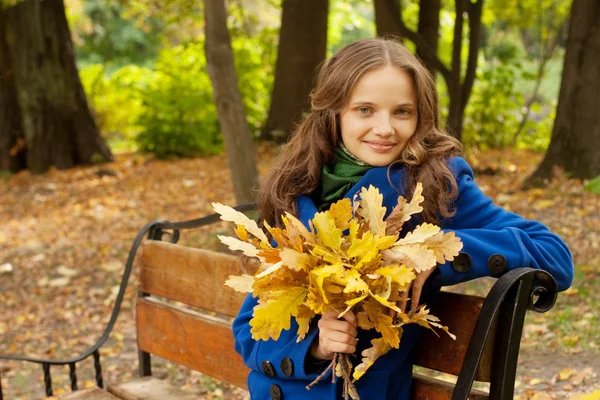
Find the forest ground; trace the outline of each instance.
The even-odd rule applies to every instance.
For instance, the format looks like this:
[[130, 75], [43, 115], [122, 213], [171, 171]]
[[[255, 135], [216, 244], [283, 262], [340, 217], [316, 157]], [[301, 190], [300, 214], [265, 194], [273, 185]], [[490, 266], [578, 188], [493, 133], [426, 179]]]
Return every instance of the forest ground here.
[[[47, 357], [73, 356], [86, 349], [97, 340], [109, 318], [131, 242], [139, 229], [149, 221], [160, 218], [178, 221], [197, 218], [211, 213], [210, 202], [234, 203], [225, 156], [164, 161], [137, 154], [117, 155], [115, 162], [101, 166], [81, 167], [66, 171], [52, 170], [46, 175], [32, 175], [26, 172], [0, 178], [0, 353]], [[518, 399], [600, 399], [600, 227], [600, 196], [583, 191], [583, 183], [557, 172], [557, 177], [545, 188], [522, 191], [520, 185], [542, 159], [539, 154], [524, 151], [504, 150], [468, 154], [468, 159], [475, 171], [477, 184], [498, 204], [525, 217], [540, 220], [567, 241], [574, 255], [576, 275], [573, 287], [560, 295], [554, 308], [546, 314], [529, 314], [524, 330], [515, 392]], [[104, 382], [121, 382], [137, 373], [137, 356], [133, 308], [138, 275], [134, 272], [126, 293], [122, 311], [108, 343], [102, 349]], [[153, 373], [208, 399], [248, 398], [246, 393], [214, 381], [207, 377], [157, 359], [153, 366]], [[5, 399], [35, 399], [44, 397], [42, 367], [16, 362], [0, 362]], [[183, 233], [180, 243], [192, 246], [216, 248], [215, 232], [228, 231], [224, 224]], [[68, 369], [52, 371], [56, 395], [69, 390]], [[493, 282], [489, 279], [461, 285], [457, 290], [484, 295]], [[261, 174], [270, 164], [276, 151], [274, 147], [260, 146], [258, 156]], [[79, 387], [93, 386], [92, 361], [80, 368]]]

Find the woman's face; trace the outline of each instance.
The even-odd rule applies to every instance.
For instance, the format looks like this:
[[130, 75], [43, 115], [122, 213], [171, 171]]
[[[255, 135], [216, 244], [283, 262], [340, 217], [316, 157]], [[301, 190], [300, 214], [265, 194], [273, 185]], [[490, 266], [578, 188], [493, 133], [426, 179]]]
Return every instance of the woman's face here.
[[418, 118], [417, 107], [417, 102], [413, 80], [407, 72], [395, 66], [388, 65], [365, 73], [358, 81], [351, 93], [348, 103], [340, 113], [340, 126], [342, 140], [345, 146], [355, 157], [372, 166], [386, 166], [397, 160], [416, 130]]

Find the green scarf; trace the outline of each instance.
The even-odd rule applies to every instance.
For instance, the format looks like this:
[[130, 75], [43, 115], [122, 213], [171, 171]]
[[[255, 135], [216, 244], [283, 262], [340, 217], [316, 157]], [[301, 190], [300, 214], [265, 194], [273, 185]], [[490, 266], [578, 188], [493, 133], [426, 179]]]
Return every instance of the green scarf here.
[[313, 193], [312, 198], [318, 210], [321, 211], [328, 209], [331, 204], [340, 199], [363, 177], [366, 172], [373, 167], [361, 161], [353, 155], [341, 144], [335, 149], [335, 155], [331, 162], [323, 166], [320, 186]]

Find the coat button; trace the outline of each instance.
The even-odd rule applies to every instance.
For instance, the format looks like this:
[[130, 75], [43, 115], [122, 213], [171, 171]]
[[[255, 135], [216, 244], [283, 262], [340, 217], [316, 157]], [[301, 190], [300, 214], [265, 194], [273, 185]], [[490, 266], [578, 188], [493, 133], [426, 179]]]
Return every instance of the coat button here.
[[462, 252], [456, 257], [455, 257], [451, 264], [454, 270], [458, 272], [462, 273], [466, 272], [471, 268], [472, 262], [471, 256], [466, 253]]
[[261, 364], [262, 369], [265, 375], [271, 378], [273, 378], [275, 375], [275, 371], [272, 364], [268, 361], [264, 360]]
[[271, 399], [274, 400], [280, 400], [283, 398], [281, 389], [278, 385], [274, 384], [273, 383], [270, 387], [270, 391]]
[[504, 273], [508, 267], [506, 258], [500, 254], [493, 254], [488, 260], [488, 269], [492, 275], [498, 275]]
[[292, 376], [293, 372], [293, 363], [291, 359], [287, 357], [283, 358], [280, 365], [281, 369], [281, 370], [285, 376], [290, 377]]

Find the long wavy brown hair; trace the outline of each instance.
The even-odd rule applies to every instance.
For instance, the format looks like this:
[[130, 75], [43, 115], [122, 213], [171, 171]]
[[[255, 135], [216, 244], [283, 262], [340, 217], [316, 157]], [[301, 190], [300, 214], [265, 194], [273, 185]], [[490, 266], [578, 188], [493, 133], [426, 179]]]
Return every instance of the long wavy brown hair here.
[[349, 100], [353, 89], [360, 78], [367, 72], [389, 65], [401, 68], [411, 76], [415, 85], [417, 102], [418, 120], [416, 131], [397, 161], [404, 164], [408, 171], [407, 182], [390, 182], [395, 188], [405, 184], [408, 196], [412, 195], [417, 182], [422, 182], [425, 200], [421, 216], [424, 222], [437, 223], [440, 217], [448, 217], [454, 214], [452, 203], [457, 194], [457, 183], [446, 162], [450, 156], [460, 154], [462, 148], [460, 143], [439, 127], [438, 100], [433, 78], [419, 60], [398, 42], [389, 38], [371, 38], [357, 41], [342, 48], [321, 66], [316, 86], [311, 93], [311, 111], [301, 123], [296, 126], [288, 142], [282, 149], [274, 165], [266, 176], [260, 189], [258, 202], [262, 218], [271, 225], [279, 226], [282, 213], [286, 211], [296, 214], [296, 196], [304, 194], [309, 194], [316, 190], [320, 182], [322, 167], [334, 158], [334, 150], [340, 141], [339, 114]]

